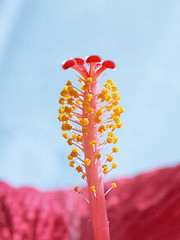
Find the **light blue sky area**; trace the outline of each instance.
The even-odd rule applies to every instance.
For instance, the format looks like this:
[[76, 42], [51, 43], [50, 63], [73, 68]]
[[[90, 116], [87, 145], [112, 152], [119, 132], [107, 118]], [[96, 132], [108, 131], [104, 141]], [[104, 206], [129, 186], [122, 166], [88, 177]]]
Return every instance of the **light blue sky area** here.
[[77, 81], [73, 70], [63, 71], [60, 66], [62, 61], [71, 57], [83, 57], [93, 54], [98, 54], [104, 59], [114, 60], [117, 66], [117, 71], [107, 71], [103, 81], [111, 77], [117, 85], [121, 94], [121, 104], [126, 108], [122, 118], [123, 126], [117, 134], [119, 138], [118, 144], [119, 152], [116, 156], [118, 164], [118, 169], [110, 174], [109, 178], [130, 176], [156, 168], [178, 164], [180, 160], [180, 47], [180, 1], [156, 0], [123, 1], [115, 0], [90, 0], [69, 0], [65, 1], [53, 0], [26, 1], [20, 0], [8, 0], [0, 2], [0, 138], [0, 180], [4, 180], [16, 186], [29, 185], [38, 187], [42, 189], [52, 189], [69, 186], [73, 186], [82, 183], [80, 176], [74, 169], [69, 168], [67, 157], [70, 149], [61, 135], [60, 125], [57, 119], [59, 104], [59, 93], [64, 86], [67, 80]]

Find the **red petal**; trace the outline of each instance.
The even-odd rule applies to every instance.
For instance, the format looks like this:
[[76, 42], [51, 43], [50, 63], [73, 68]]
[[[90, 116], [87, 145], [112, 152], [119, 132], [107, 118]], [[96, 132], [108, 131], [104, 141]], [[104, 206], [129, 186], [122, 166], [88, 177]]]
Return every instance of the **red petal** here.
[[101, 62], [101, 58], [99, 56], [95, 55], [90, 55], [92, 56], [88, 56], [86, 59], [87, 64], [88, 63], [95, 62]]
[[73, 59], [68, 59], [70, 60], [65, 60], [62, 64], [62, 68], [65, 70], [72, 67], [76, 65], [76, 61]]
[[82, 65], [84, 65], [84, 60], [80, 58], [74, 58], [74, 60], [75, 60], [77, 64]]
[[105, 67], [112, 69], [115, 69], [116, 66], [114, 62], [110, 60], [105, 60], [107, 61], [103, 61], [102, 65]]

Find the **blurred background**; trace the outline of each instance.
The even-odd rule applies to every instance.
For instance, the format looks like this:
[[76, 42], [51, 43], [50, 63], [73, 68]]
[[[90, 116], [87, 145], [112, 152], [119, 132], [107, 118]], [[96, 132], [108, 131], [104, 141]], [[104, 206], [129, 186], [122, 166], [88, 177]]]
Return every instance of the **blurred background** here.
[[88, 55], [98, 54], [104, 59], [114, 60], [117, 66], [116, 71], [106, 71], [106, 75], [102, 81], [112, 78], [117, 85], [121, 94], [121, 104], [126, 109], [122, 117], [123, 126], [118, 132], [119, 141], [117, 145], [120, 150], [116, 156], [118, 164], [117, 170], [109, 174], [109, 178], [126, 177], [161, 167], [177, 165], [180, 161], [180, 48], [180, 1], [157, 0], [140, 0], [136, 1], [114, 0], [52, 0], [27, 1], [21, 0], [0, 0], [0, 181], [5, 181], [15, 186], [29, 185], [45, 190], [69, 187], [82, 183], [80, 175], [73, 169], [69, 167], [67, 157], [70, 150], [62, 136], [61, 126], [58, 120], [59, 94], [67, 80], [77, 81], [73, 70], [65, 71], [61, 70], [61, 62], [71, 57], [79, 57], [83, 58]]

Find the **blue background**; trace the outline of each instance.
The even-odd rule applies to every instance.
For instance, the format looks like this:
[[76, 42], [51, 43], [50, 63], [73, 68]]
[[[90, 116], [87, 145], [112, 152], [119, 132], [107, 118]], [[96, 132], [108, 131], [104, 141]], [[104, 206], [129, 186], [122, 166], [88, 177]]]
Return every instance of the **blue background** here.
[[110, 0], [37, 0], [26, 1], [20, 0], [5, 0], [0, 2], [0, 179], [8, 182], [16, 186], [29, 185], [44, 189], [53, 189], [72, 186], [82, 183], [80, 175], [68, 166], [67, 156], [70, 150], [65, 141], [61, 136], [60, 124], [57, 120], [59, 93], [68, 79], [75, 82], [75, 74], [72, 70], [66, 71], [61, 70], [61, 62], [71, 57], [83, 57], [94, 54], [100, 55], [104, 59], [114, 60], [117, 66], [117, 71], [107, 71], [103, 81], [111, 77], [117, 85], [121, 94], [121, 104], [126, 109], [121, 120], [124, 124], [118, 133], [119, 140], [117, 145], [120, 149], [116, 157], [118, 164], [118, 169], [110, 174], [110, 178], [129, 176], [160, 167], [174, 165], [180, 162], [180, 33], [180, 0], [140, 0], [134, 1]]

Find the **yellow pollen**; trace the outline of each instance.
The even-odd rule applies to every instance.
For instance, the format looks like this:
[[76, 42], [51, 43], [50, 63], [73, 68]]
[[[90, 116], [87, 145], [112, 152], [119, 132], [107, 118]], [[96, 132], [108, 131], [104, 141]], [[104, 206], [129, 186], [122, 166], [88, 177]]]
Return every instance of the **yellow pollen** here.
[[63, 132], [65, 133], [62, 133], [62, 136], [66, 139], [70, 138], [69, 137], [68, 133], [67, 132]]
[[77, 136], [77, 134], [72, 134], [73, 141], [74, 140], [75, 140]]
[[77, 166], [76, 169], [79, 173], [82, 172], [82, 167], [81, 166]]
[[99, 132], [102, 133], [106, 130], [104, 125], [101, 125], [98, 129]]
[[113, 80], [111, 79], [109, 79], [106, 81], [112, 85], [114, 84]]
[[119, 89], [118, 88], [115, 84], [113, 87], [112, 85], [112, 91], [115, 92]]
[[88, 94], [90, 93], [86, 94], [85, 99], [85, 101], [90, 102], [92, 98], [92, 94]]
[[77, 139], [78, 142], [82, 142], [83, 141], [83, 137], [84, 136], [78, 135], [76, 139]]
[[113, 158], [113, 156], [109, 155], [107, 158], [108, 163], [109, 162], [112, 162]]
[[96, 159], [100, 159], [101, 158], [101, 154], [100, 153], [96, 153], [95, 156]]
[[101, 119], [97, 116], [96, 115], [93, 119], [95, 123], [99, 124], [102, 120], [102, 117]]
[[69, 165], [71, 167], [75, 167], [75, 161], [71, 161]]
[[119, 148], [116, 147], [112, 148], [112, 151], [115, 153], [119, 152], [118, 151], [118, 149]]
[[80, 120], [80, 122], [81, 126], [85, 126], [89, 124], [89, 120], [86, 118], [84, 118]]
[[100, 109], [96, 112], [96, 116], [101, 116], [103, 113], [103, 109], [102, 108]]
[[88, 158], [85, 158], [84, 161], [85, 165], [89, 166], [91, 162]]
[[91, 191], [95, 193], [96, 192], [95, 187], [96, 186], [92, 186], [90, 189]]
[[93, 145], [97, 145], [97, 141], [94, 140], [90, 142], [90, 146], [93, 147]]
[[69, 155], [68, 158], [69, 160], [73, 160], [73, 156]]
[[74, 189], [75, 192], [78, 192], [79, 190], [79, 186], [75, 186]]
[[84, 173], [82, 176], [82, 179], [85, 179], [86, 175]]
[[114, 169], [117, 168], [117, 164], [116, 163], [112, 163], [111, 167]]
[[65, 103], [66, 99], [65, 99], [61, 97], [60, 96], [59, 103], [63, 105]]
[[87, 78], [86, 81], [86, 83], [88, 83], [92, 84], [93, 83], [92, 78]]
[[71, 86], [72, 85], [71, 81], [67, 81], [66, 86]]
[[117, 187], [116, 183], [113, 183], [111, 184], [112, 188], [116, 188]]
[[82, 127], [82, 133], [88, 133], [89, 132], [89, 128], [87, 127]]
[[72, 139], [73, 138], [69, 138], [67, 142], [69, 146], [70, 144], [70, 146], [73, 145], [72, 140]]
[[123, 124], [124, 123], [117, 123], [116, 126], [117, 128], [121, 128]]
[[82, 104], [83, 107], [85, 108], [89, 108], [90, 106], [89, 102], [84, 101]]

